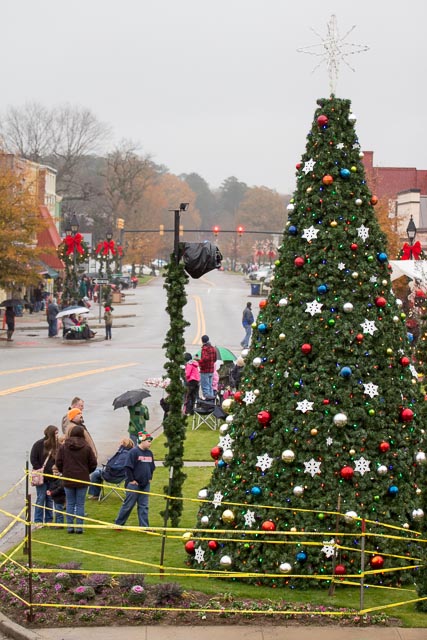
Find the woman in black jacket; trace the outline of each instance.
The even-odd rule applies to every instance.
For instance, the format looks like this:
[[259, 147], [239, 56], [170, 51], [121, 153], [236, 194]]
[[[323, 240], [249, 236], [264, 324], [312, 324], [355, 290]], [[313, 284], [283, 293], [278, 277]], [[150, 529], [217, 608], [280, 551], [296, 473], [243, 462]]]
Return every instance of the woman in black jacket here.
[[[52, 468], [54, 464], [58, 447], [57, 442], [59, 431], [57, 427], [53, 425], [49, 425], [44, 431], [44, 437], [33, 444], [30, 455], [30, 461], [34, 470], [40, 469], [44, 466], [44, 471], [48, 474], [52, 474]], [[37, 524], [50, 523], [53, 521], [53, 502], [51, 497], [47, 493], [49, 486], [49, 477], [43, 476], [44, 483], [36, 487], [37, 494], [34, 513], [34, 521]]]
[[85, 508], [85, 501], [88, 484], [84, 484], [90, 482], [90, 473], [96, 469], [97, 465], [97, 460], [92, 449], [86, 441], [85, 434], [83, 426], [77, 425], [70, 430], [69, 434], [64, 443], [59, 447], [56, 459], [56, 467], [62, 475], [66, 497], [67, 513], [66, 512], [67, 529], [68, 533], [83, 533], [82, 525]]

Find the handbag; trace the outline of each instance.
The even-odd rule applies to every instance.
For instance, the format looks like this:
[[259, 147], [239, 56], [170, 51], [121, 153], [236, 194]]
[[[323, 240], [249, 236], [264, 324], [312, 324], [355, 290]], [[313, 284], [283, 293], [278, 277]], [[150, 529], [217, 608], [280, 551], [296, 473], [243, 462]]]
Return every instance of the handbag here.
[[44, 462], [42, 467], [39, 469], [33, 469], [30, 476], [30, 480], [31, 486], [41, 486], [44, 482], [44, 469], [51, 454], [51, 452], [49, 452]]

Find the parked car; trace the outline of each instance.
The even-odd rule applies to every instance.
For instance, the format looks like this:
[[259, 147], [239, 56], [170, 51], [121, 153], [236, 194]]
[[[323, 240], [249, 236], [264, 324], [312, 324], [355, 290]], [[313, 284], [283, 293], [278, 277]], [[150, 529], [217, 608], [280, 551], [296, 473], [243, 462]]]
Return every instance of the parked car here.
[[249, 274], [249, 279], [253, 281], [259, 281], [257, 282], [265, 281], [266, 278], [272, 275], [273, 271], [274, 271], [272, 267], [261, 267], [256, 271], [254, 271]]

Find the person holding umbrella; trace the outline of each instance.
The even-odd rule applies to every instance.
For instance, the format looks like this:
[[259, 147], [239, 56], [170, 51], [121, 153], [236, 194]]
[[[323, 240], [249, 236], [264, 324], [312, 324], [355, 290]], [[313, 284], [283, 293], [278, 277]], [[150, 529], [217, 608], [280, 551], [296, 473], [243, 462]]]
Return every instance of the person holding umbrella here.
[[127, 407], [129, 412], [129, 418], [128, 431], [130, 439], [137, 445], [139, 432], [145, 432], [146, 421], [150, 419], [148, 407], [142, 403], [142, 400], [150, 396], [150, 392], [147, 390], [142, 388], [128, 391], [115, 398], [113, 402], [113, 406], [115, 410], [122, 407]]

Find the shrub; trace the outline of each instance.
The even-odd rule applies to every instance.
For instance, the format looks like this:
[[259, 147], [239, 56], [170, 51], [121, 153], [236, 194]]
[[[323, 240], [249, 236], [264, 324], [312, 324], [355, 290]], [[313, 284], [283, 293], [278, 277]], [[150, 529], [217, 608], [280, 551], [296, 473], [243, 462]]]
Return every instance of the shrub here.
[[95, 590], [90, 586], [85, 585], [81, 585], [77, 587], [76, 587], [73, 592], [74, 596], [77, 600], [87, 600], [94, 599], [95, 597]]
[[143, 586], [139, 585], [136, 585], [132, 586], [129, 592], [128, 597], [129, 601], [133, 603], [142, 603], [145, 601], [146, 597], [146, 592]]
[[177, 601], [181, 599], [183, 591], [182, 587], [177, 583], [164, 583], [158, 584], [154, 587], [155, 603], [159, 605]]
[[104, 587], [110, 587], [112, 580], [111, 576], [104, 574], [91, 574], [84, 579], [82, 583], [83, 585], [92, 587], [95, 591], [97, 593], [101, 592]]
[[117, 580], [120, 587], [127, 589], [131, 588], [134, 585], [143, 585], [145, 578], [143, 574], [128, 574], [124, 575], [120, 575]]

